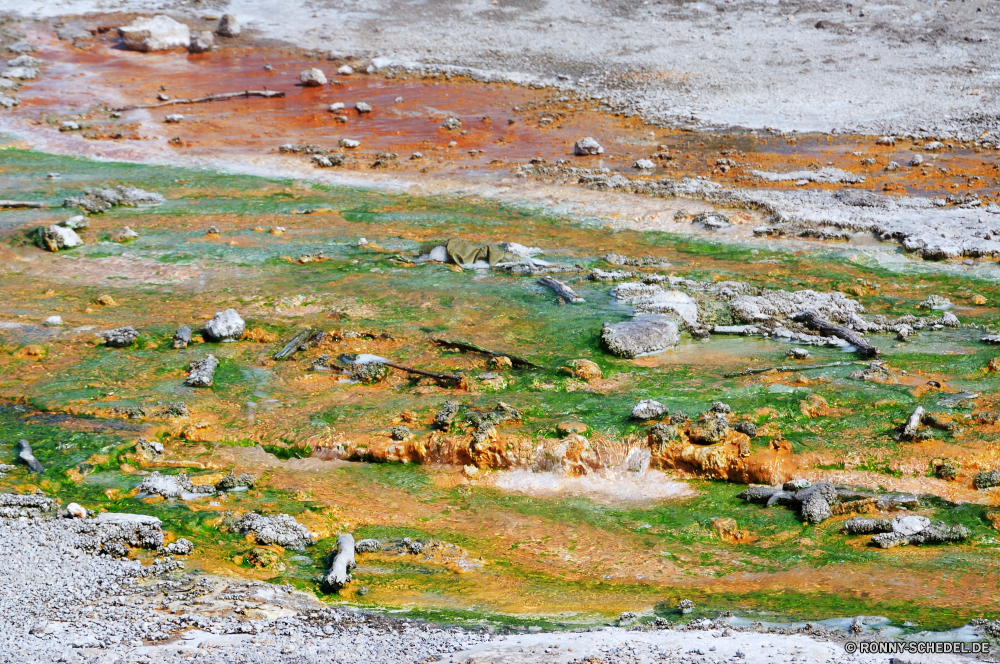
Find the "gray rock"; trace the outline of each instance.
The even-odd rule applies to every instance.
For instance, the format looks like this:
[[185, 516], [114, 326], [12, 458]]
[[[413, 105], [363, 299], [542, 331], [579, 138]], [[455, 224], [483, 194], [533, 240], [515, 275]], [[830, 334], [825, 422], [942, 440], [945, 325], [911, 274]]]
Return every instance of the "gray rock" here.
[[195, 550], [192, 542], [183, 538], [181, 538], [163, 548], [165, 552], [171, 555], [178, 555], [185, 556], [190, 555]]
[[83, 215], [76, 215], [59, 223], [60, 226], [74, 230], [81, 230], [89, 227], [89, 221]]
[[909, 540], [908, 536], [895, 532], [885, 532], [873, 536], [871, 540], [872, 544], [879, 548], [886, 549], [908, 544]]
[[370, 553], [379, 551], [383, 547], [380, 541], [376, 539], [368, 539], [356, 540], [355, 547], [355, 551], [359, 553]]
[[245, 322], [234, 309], [228, 309], [222, 312], [217, 312], [212, 319], [204, 327], [204, 334], [209, 341], [226, 343], [235, 341], [241, 338], [246, 329]]
[[221, 17], [215, 33], [223, 37], [230, 37], [230, 38], [239, 36], [241, 32], [241, 28], [240, 24], [234, 15], [230, 14], [225, 14]]
[[602, 330], [602, 342], [611, 353], [619, 357], [630, 358], [661, 352], [676, 345], [679, 341], [679, 332], [677, 326], [669, 316], [653, 314], [636, 316], [633, 320], [614, 324], [605, 323]]
[[172, 346], [176, 349], [182, 349], [187, 347], [191, 342], [192, 328], [189, 326], [180, 326], [172, 339]]
[[194, 487], [186, 474], [182, 473], [175, 475], [161, 475], [156, 470], [143, 479], [141, 483], [137, 486], [137, 490], [141, 493], [152, 495], [158, 495], [170, 499], [180, 498], [182, 494], [194, 492]]
[[697, 444], [710, 445], [722, 443], [729, 431], [729, 421], [725, 414], [721, 413], [717, 413], [712, 416], [708, 417], [697, 425], [689, 428], [688, 433], [690, 441]]
[[995, 470], [981, 471], [974, 477], [973, 486], [977, 489], [985, 489], [1000, 486], [1000, 470], [993, 469]]
[[731, 223], [729, 217], [720, 211], [706, 211], [696, 215], [691, 219], [691, 223], [703, 226], [709, 230], [717, 230], [730, 227]]
[[800, 508], [801, 515], [807, 521], [812, 524], [819, 523], [832, 516], [829, 503], [822, 493], [816, 491], [803, 501]]
[[905, 515], [895, 517], [892, 521], [892, 531], [898, 533], [908, 536], [917, 534], [929, 526], [931, 522], [928, 518], [917, 515]]
[[801, 348], [792, 348], [787, 351], [786, 356], [793, 359], [805, 359], [809, 357], [810, 353], [807, 349]]
[[800, 478], [794, 478], [783, 483], [783, 490], [788, 491], [797, 492], [808, 488], [812, 486], [812, 483], [808, 480]]
[[960, 327], [960, 321], [956, 315], [950, 312], [945, 312], [938, 323], [947, 327]]
[[187, 48], [190, 53], [203, 53], [211, 51], [214, 45], [214, 37], [212, 31], [200, 31], [193, 34]]
[[115, 242], [122, 243], [127, 243], [139, 238], [139, 234], [128, 226], [124, 226], [123, 228], [111, 234], [110, 239]]
[[28, 441], [24, 439], [20, 439], [16, 444], [14, 450], [17, 455], [17, 461], [26, 466], [34, 473], [44, 473], [44, 468], [34, 455], [31, 447]]
[[585, 137], [576, 141], [574, 147], [574, 154], [578, 156], [598, 155], [603, 154], [604, 149], [596, 140], [591, 137]]
[[52, 225], [37, 229], [38, 244], [49, 251], [56, 252], [65, 249], [76, 247], [82, 245], [83, 241], [73, 229], [57, 225]]
[[632, 418], [639, 420], [648, 420], [660, 418], [668, 414], [666, 407], [658, 401], [648, 399], [639, 402], [631, 411]]
[[1, 75], [6, 78], [10, 79], [25, 80], [31, 80], [37, 78], [38, 72], [37, 68], [26, 66], [19, 66], [15, 67], [10, 67], [4, 70]]
[[328, 81], [323, 71], [317, 68], [311, 68], [301, 72], [299, 76], [301, 84], [306, 87], [317, 87], [325, 85]]
[[918, 406], [911, 414], [905, 424], [898, 429], [898, 440], [911, 441], [916, 438], [924, 412], [923, 408]]
[[371, 113], [372, 109], [371, 105], [365, 102], [356, 102], [355, 107], [356, 111], [360, 114]]
[[888, 519], [876, 519], [861, 517], [853, 517], [844, 523], [843, 529], [846, 534], [851, 535], [879, 533], [887, 533], [892, 532], [892, 521]]
[[312, 544], [313, 540], [311, 533], [291, 516], [287, 514], [281, 514], [265, 516], [252, 512], [244, 515], [235, 523], [235, 528], [238, 532], [251, 535], [260, 544], [277, 544], [288, 549], [303, 550], [306, 545]]
[[439, 412], [435, 414], [434, 421], [434, 427], [442, 431], [447, 431], [453, 422], [459, 410], [459, 402], [450, 400], [444, 403], [442, 408]]
[[677, 427], [670, 424], [658, 423], [649, 428], [647, 435], [651, 443], [658, 445], [662, 445], [677, 438]]
[[130, 186], [117, 186], [117, 187], [94, 190], [87, 190], [83, 195], [64, 199], [63, 207], [78, 207], [90, 213], [101, 213], [118, 206], [129, 207], [151, 206], [161, 204], [166, 200], [162, 195]]
[[910, 544], [939, 544], [951, 542], [959, 542], [968, 540], [971, 536], [970, 532], [966, 527], [959, 524], [953, 525], [948, 525], [942, 522], [938, 522], [930, 525], [919, 532], [909, 537]]
[[757, 428], [754, 423], [746, 421], [740, 421], [733, 428], [737, 431], [746, 435], [752, 439], [756, 437], [757, 433]]
[[655, 169], [656, 166], [654, 162], [648, 159], [640, 159], [634, 162], [633, 167], [634, 168], [641, 171], [647, 171]]
[[139, 334], [137, 330], [130, 325], [105, 331], [100, 335], [103, 339], [106, 347], [120, 348], [131, 346], [137, 341]]
[[257, 480], [254, 475], [246, 473], [237, 476], [235, 473], [231, 472], [214, 485], [217, 491], [229, 491], [240, 488], [251, 488], [255, 486]]
[[453, 117], [448, 117], [441, 126], [443, 129], [454, 131], [462, 128], [463, 124], [459, 118]]
[[0, 106], [9, 109], [19, 105], [19, 99], [15, 97], [11, 97], [7, 95], [0, 94]]
[[731, 407], [727, 404], [723, 402], [713, 402], [709, 410], [713, 413], [724, 414], [728, 414], [732, 412]]
[[190, 30], [187, 25], [178, 22], [164, 15], [158, 15], [151, 18], [138, 18], [129, 25], [118, 28], [125, 47], [131, 50], [146, 52], [165, 50], [180, 47], [186, 48], [190, 42]]
[[155, 459], [164, 453], [165, 449], [162, 443], [155, 441], [151, 441], [140, 436], [136, 441], [134, 448], [137, 454], [147, 459]]
[[185, 381], [185, 385], [192, 387], [210, 387], [213, 383], [215, 371], [219, 365], [219, 361], [211, 354], [202, 359], [193, 361], [189, 364], [189, 375]]

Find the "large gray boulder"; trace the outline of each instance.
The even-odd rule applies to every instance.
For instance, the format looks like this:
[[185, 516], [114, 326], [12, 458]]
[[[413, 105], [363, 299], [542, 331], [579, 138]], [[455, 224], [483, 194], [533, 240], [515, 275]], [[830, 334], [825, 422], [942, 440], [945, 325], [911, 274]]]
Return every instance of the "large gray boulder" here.
[[42, 227], [38, 229], [38, 242], [41, 247], [53, 252], [57, 252], [61, 250], [76, 247], [82, 245], [83, 241], [73, 229], [57, 225], [51, 225], [47, 227]]
[[204, 333], [209, 341], [222, 342], [231, 342], [241, 338], [245, 330], [245, 322], [234, 309], [228, 309], [224, 311], [216, 313], [212, 320], [205, 324], [204, 329]]
[[800, 510], [802, 517], [811, 524], [819, 523], [830, 517], [832, 514], [829, 503], [821, 493], [815, 492], [808, 497], [801, 505]]
[[574, 154], [578, 156], [586, 156], [603, 154], [604, 150], [602, 146], [592, 137], [586, 137], [577, 140], [574, 146]]
[[163, 15], [157, 15], [151, 18], [138, 18], [129, 25], [120, 27], [119, 33], [126, 47], [130, 50], [145, 52], [167, 50], [180, 47], [187, 48], [190, 42], [190, 30], [188, 26]]
[[604, 323], [601, 336], [603, 345], [613, 354], [620, 357], [631, 358], [661, 352], [676, 345], [679, 341], [679, 331], [676, 324], [667, 316], [655, 314], [637, 316], [630, 321], [618, 323]]

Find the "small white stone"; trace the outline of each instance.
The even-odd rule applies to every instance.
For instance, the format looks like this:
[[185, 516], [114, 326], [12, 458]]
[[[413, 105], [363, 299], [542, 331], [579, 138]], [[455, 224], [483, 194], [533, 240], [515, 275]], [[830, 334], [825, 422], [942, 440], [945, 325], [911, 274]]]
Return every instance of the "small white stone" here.
[[61, 316], [55, 315], [46, 319], [44, 323], [45, 326], [59, 326], [63, 325], [63, 321]]
[[300, 81], [304, 87], [316, 87], [324, 85], [327, 83], [327, 79], [323, 71], [317, 68], [311, 68], [300, 73]]

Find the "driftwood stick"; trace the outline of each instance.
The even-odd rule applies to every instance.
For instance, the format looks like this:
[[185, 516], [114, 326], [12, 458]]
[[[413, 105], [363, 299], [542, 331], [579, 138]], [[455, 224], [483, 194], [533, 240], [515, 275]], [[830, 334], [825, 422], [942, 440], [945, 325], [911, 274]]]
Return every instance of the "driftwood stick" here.
[[340, 534], [337, 540], [337, 551], [332, 563], [330, 570], [324, 579], [324, 586], [331, 591], [338, 591], [351, 581], [350, 570], [356, 567], [355, 554], [355, 542], [352, 534]]
[[0, 209], [34, 208], [44, 208], [48, 206], [45, 203], [28, 201], [6, 200], [0, 200]]
[[513, 366], [527, 368], [542, 368], [537, 365], [523, 358], [503, 352], [490, 350], [472, 343], [456, 340], [450, 340], [442, 338], [433, 338], [432, 336], [431, 341], [439, 345], [457, 348], [461, 350], [472, 352], [478, 352], [495, 357], [500, 356], [504, 356], [509, 358]]
[[282, 360], [288, 358], [297, 351], [299, 347], [307, 338], [311, 334], [312, 330], [307, 329], [298, 334], [287, 344], [283, 348], [273, 355], [273, 360]]
[[830, 363], [805, 365], [795, 365], [777, 366], [753, 369], [749, 368], [734, 373], [724, 374], [727, 378], [748, 376], [766, 373], [771, 371], [782, 372], [793, 372], [840, 366], [857, 365], [866, 365], [866, 362], [852, 361], [839, 361]]
[[238, 92], [215, 94], [195, 98], [171, 100], [157, 104], [145, 105], [132, 105], [111, 109], [117, 112], [144, 109], [152, 109], [182, 104], [193, 104], [255, 97], [268, 98], [281, 98], [285, 96], [285, 93], [280, 91], [270, 91], [265, 89], [261, 91], [249, 90]]
[[462, 380], [462, 376], [455, 374], [447, 374], [437, 373], [420, 370], [386, 361], [380, 363], [402, 371], [418, 375], [430, 377], [439, 380], [445, 380], [459, 382]]
[[543, 276], [538, 279], [538, 283], [549, 288], [566, 301], [572, 303], [585, 303], [584, 298], [580, 297], [574, 290], [563, 282], [548, 276]]
[[880, 357], [881, 351], [866, 340], [857, 332], [848, 328], [838, 325], [820, 317], [815, 311], [809, 310], [793, 316], [793, 320], [799, 321], [825, 335], [838, 337], [853, 345], [863, 357], [871, 357], [876, 358]]

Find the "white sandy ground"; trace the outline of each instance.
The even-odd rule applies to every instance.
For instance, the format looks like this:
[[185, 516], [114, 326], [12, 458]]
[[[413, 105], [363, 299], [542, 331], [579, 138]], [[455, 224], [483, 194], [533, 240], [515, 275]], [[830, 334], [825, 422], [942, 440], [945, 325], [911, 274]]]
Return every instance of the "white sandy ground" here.
[[31, 17], [50, 17], [91, 12], [164, 11], [191, 18], [231, 11], [256, 34], [326, 53], [375, 58], [381, 63], [423, 63], [476, 68], [481, 76], [501, 75], [519, 81], [541, 80], [593, 92], [631, 112], [662, 121], [805, 131], [847, 130], [873, 134], [913, 131], [940, 135], [959, 131], [971, 135], [1000, 129], [997, 112], [1000, 89], [1000, 49], [996, 44], [1000, 6], [989, 0], [936, 1], [896, 0], [888, 3], [742, 0], [469, 0], [465, 2], [429, 0], [0, 0], [0, 10]]
[[807, 664], [879, 664], [892, 661], [896, 664], [967, 664], [971, 660], [951, 655], [898, 656], [880, 655], [847, 655], [842, 643], [820, 641], [804, 635], [785, 635], [754, 633], [734, 633], [724, 636], [718, 631], [686, 631], [660, 630], [652, 632], [633, 632], [618, 627], [593, 632], [561, 634], [538, 634], [508, 637], [480, 644], [443, 660], [449, 664], [567, 664], [590, 657], [638, 662], [697, 662], [706, 664], [723, 662], [781, 664], [796, 662]]
[[632, 472], [627, 470], [599, 472], [580, 477], [572, 477], [552, 472], [536, 472], [520, 469], [516, 470], [490, 473], [479, 485], [491, 486], [504, 491], [548, 498], [561, 496], [584, 497], [602, 504], [617, 504], [638, 503], [687, 497], [697, 495], [686, 482], [672, 480], [659, 471]]
[[[678, 630], [663, 627], [638, 630], [607, 628], [590, 631], [494, 635], [475, 626], [470, 630], [446, 628], [322, 604], [316, 598], [287, 586], [198, 574], [197, 570], [180, 570], [168, 559], [156, 572], [136, 561], [84, 554], [86, 523], [71, 518], [0, 518], [0, 663], [35, 664], [389, 664], [439, 661], [448, 664], [566, 664], [593, 656], [605, 664], [659, 663], [664, 664], [834, 664], [887, 664], [890, 656], [847, 655], [840, 639], [852, 618], [789, 626], [780, 633], [752, 630], [747, 619], [706, 620]], [[966, 627], [950, 633], [926, 634], [923, 639], [978, 640], [976, 630]], [[968, 661], [948, 656], [894, 659], [898, 663], [957, 664]], [[865, 638], [869, 638], [885, 619], [865, 619]], [[825, 640], [801, 629], [838, 639]]]

